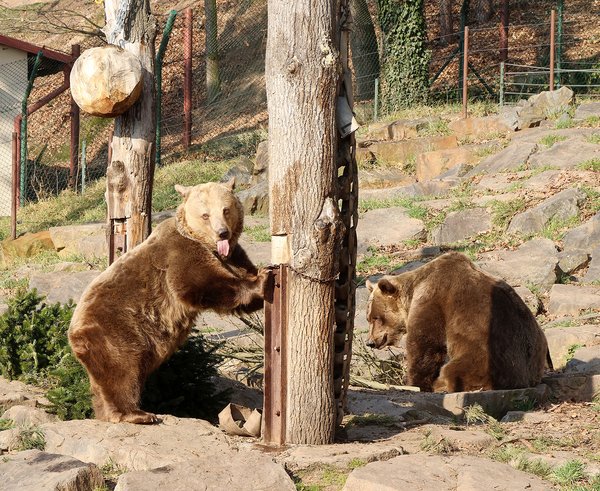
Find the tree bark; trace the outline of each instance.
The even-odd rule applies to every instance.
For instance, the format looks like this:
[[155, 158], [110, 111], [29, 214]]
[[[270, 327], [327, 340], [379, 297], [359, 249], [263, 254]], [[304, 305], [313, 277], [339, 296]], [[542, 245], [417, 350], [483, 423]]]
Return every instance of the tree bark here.
[[374, 95], [374, 82], [379, 76], [380, 69], [378, 45], [373, 22], [368, 7], [366, 0], [351, 0], [352, 15], [354, 23], [351, 38], [352, 61], [356, 82], [356, 89], [355, 96], [356, 100], [365, 100], [372, 99]]
[[218, 36], [217, 13], [216, 0], [205, 0], [205, 27], [206, 33], [205, 37], [206, 59], [206, 77], [207, 99], [209, 103], [214, 101], [220, 95], [220, 76], [219, 65], [218, 42]]
[[453, 32], [453, 0], [439, 0], [439, 10], [440, 44], [447, 45], [450, 40], [450, 36]]
[[475, 8], [476, 15], [476, 19], [477, 23], [483, 23], [488, 22], [491, 18], [494, 12], [494, 0], [477, 0]]
[[333, 382], [334, 277], [337, 270], [336, 258], [343, 229], [335, 199], [336, 155], [337, 136], [335, 119], [336, 101], [340, 72], [338, 19], [340, 2], [333, 0], [308, 0], [304, 1], [268, 0], [268, 34], [266, 58], [266, 80], [269, 120], [269, 153], [270, 223], [273, 240], [273, 263], [284, 263], [289, 258], [290, 271], [288, 287], [286, 442], [291, 443], [322, 444], [333, 442], [336, 416]]
[[[151, 14], [149, 0], [105, 0], [106, 25], [105, 30], [109, 43], [116, 44], [137, 56], [141, 62], [143, 84], [142, 93], [138, 101], [126, 112], [115, 119], [114, 136], [112, 140], [112, 157], [107, 170], [107, 200], [109, 207], [109, 219], [125, 219], [127, 238], [127, 251], [139, 244], [151, 233], [151, 222], [152, 185], [154, 172], [155, 150], [154, 142], [156, 129], [155, 108], [154, 70], [156, 25], [154, 18]], [[110, 203], [116, 200], [121, 203]]]

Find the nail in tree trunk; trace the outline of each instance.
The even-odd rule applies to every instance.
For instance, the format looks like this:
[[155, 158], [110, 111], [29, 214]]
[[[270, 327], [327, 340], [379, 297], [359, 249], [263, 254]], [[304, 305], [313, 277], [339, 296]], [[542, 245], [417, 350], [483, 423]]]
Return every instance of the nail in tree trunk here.
[[217, 13], [216, 0], [205, 0], [205, 27], [206, 33], [205, 37], [206, 49], [206, 78], [207, 100], [209, 103], [214, 101], [220, 95], [220, 77], [219, 66], [218, 43]]
[[340, 74], [338, 20], [340, 2], [333, 0], [268, 0], [268, 36], [266, 58], [266, 80], [269, 120], [269, 160], [270, 224], [273, 244], [272, 261], [277, 264], [288, 262], [290, 268], [287, 286], [288, 304], [287, 343], [286, 356], [287, 360], [286, 443], [326, 444], [333, 441], [336, 415], [333, 382], [334, 277], [337, 270], [337, 259], [343, 227], [335, 199], [336, 157], [337, 133], [335, 123], [336, 96]]
[[107, 171], [107, 200], [110, 220], [119, 220], [125, 223], [127, 238], [126, 250], [130, 249], [142, 242], [149, 235], [151, 228], [151, 214], [152, 184], [154, 171], [155, 107], [154, 71], [156, 24], [150, 10], [149, 0], [105, 0], [106, 25], [104, 29], [109, 43], [118, 45], [137, 56], [142, 64], [143, 89], [139, 100], [124, 114], [115, 118], [114, 133], [112, 141], [112, 154]]

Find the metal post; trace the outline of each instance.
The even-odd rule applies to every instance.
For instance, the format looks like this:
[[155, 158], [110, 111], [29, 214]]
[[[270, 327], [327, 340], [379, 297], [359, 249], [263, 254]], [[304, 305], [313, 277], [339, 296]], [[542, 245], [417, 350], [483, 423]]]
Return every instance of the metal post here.
[[[79, 150], [80, 126], [80, 109], [71, 96], [70, 123], [71, 121], [70, 153], [69, 182], [69, 187], [74, 190], [76, 185], [75, 178], [77, 170]], [[73, 63], [80, 55], [80, 44], [75, 44], [71, 46], [71, 52]], [[70, 73], [70, 67], [65, 69], [65, 82], [68, 78]]]
[[163, 59], [177, 13], [175, 10], [171, 10], [164, 29], [160, 45], [156, 56], [155, 69], [156, 91], [156, 133], [155, 146], [156, 150], [155, 157], [155, 162], [158, 167], [161, 163], [161, 148], [162, 126], [162, 110], [161, 106], [162, 96], [162, 71]]
[[82, 142], [81, 147], [81, 194], [84, 194], [85, 190], [86, 178], [86, 140], [85, 138]]
[[562, 55], [563, 33], [563, 0], [558, 0], [557, 3], [558, 22], [557, 25], [557, 35], [556, 58], [556, 64], [557, 84], [559, 88], [561, 85], [561, 77]]
[[107, 156], [107, 160], [109, 166], [112, 161], [112, 142], [114, 135], [114, 128], [111, 128], [109, 134], [108, 139]]
[[552, 91], [554, 90], [554, 75], [555, 53], [555, 23], [556, 11], [552, 8], [551, 15], [550, 38], [550, 71], [549, 90]]
[[500, 32], [499, 53], [499, 57], [501, 62], [506, 62], [508, 58], [508, 42], [509, 20], [509, 0], [501, 0], [500, 17]]
[[24, 206], [26, 197], [27, 165], [27, 119], [28, 115], [27, 106], [28, 99], [31, 92], [42, 57], [42, 51], [39, 51], [37, 54], [22, 102], [21, 123], [21, 133], [20, 166], [20, 176], [19, 180], [20, 184], [20, 206]]
[[468, 110], [467, 106], [468, 102], [468, 63], [469, 41], [469, 27], [465, 25], [464, 34], [464, 42], [463, 65], [463, 81], [462, 94], [463, 108], [462, 117], [467, 119], [468, 115]]
[[459, 48], [458, 73], [458, 79], [459, 95], [462, 88], [462, 84], [464, 79], [463, 72], [463, 63], [460, 62], [464, 59], [464, 49], [465, 29], [467, 22], [469, 7], [469, 0], [463, 0], [460, 12], [459, 44], [458, 48]]
[[187, 150], [191, 143], [192, 117], [192, 54], [193, 32], [193, 11], [189, 6], [185, 11], [184, 47], [184, 82], [183, 87], [184, 109], [184, 123], [183, 146]]
[[287, 296], [285, 287], [288, 283], [288, 265], [281, 264], [271, 272], [272, 278], [270, 284], [272, 288], [267, 293], [265, 300], [265, 322], [264, 375], [263, 442], [268, 445], [280, 446], [285, 443], [286, 433], [286, 392], [287, 366], [286, 362], [287, 312]]
[[13, 131], [12, 136], [12, 184], [11, 207], [11, 239], [16, 239], [17, 210], [18, 208], [18, 166], [19, 156], [18, 158], [19, 148], [18, 135], [17, 131]]
[[376, 78], [374, 84], [375, 85], [374, 90], [374, 101], [373, 120], [377, 122], [378, 116], [379, 92], [379, 78]]
[[504, 103], [505, 81], [504, 79], [505, 75], [505, 63], [503, 60], [500, 64], [500, 74], [499, 95], [499, 103], [500, 107], [503, 107]]

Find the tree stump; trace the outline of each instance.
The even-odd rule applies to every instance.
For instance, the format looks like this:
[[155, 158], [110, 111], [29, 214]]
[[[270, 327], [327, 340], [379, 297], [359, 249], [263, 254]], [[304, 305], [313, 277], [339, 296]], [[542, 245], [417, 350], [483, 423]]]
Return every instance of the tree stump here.
[[88, 49], [76, 60], [70, 74], [70, 81], [72, 96], [80, 109], [91, 115], [103, 117], [114, 117], [122, 114], [130, 108], [138, 99], [142, 91], [142, 67], [139, 59], [132, 53], [114, 45]]

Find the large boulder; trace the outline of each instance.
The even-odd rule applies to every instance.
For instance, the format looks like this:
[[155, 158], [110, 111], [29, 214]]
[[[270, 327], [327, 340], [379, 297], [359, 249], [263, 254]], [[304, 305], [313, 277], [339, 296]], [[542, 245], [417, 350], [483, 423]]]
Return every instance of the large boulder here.
[[107, 227], [106, 223], [92, 223], [81, 225], [71, 225], [55, 227], [50, 227], [49, 232], [55, 248], [61, 256], [65, 257], [74, 255], [83, 257], [87, 259], [99, 258], [108, 256]]
[[36, 233], [27, 233], [19, 237], [14, 240], [8, 239], [3, 240], [0, 244], [0, 266], [5, 267], [13, 263], [16, 258], [28, 258], [36, 255], [43, 251], [54, 251], [55, 247], [51, 237], [49, 231], [43, 231]]
[[583, 224], [569, 231], [565, 236], [563, 240], [564, 251], [583, 251], [591, 254], [592, 250], [599, 246], [600, 246], [600, 213], [598, 213], [589, 220]]
[[548, 314], [554, 316], [577, 315], [583, 310], [600, 308], [600, 287], [590, 286], [585, 286], [558, 284], [554, 284], [550, 291], [550, 300], [547, 308]]
[[476, 158], [472, 149], [465, 147], [459, 147], [450, 149], [425, 152], [418, 154], [416, 160], [416, 175], [418, 181], [425, 181], [440, 175], [460, 164], [471, 164], [475, 162]]
[[449, 128], [458, 138], [473, 137], [477, 138], [509, 133], [511, 129], [499, 116], [491, 115], [492, 116], [474, 117], [470, 117], [456, 120], [449, 123]]
[[259, 143], [257, 147], [254, 164], [252, 171], [252, 184], [256, 184], [261, 181], [266, 179], [268, 176], [269, 161], [268, 146], [268, 139]]
[[505, 107], [502, 112], [501, 117], [503, 123], [513, 130], [519, 130], [539, 125], [541, 121], [545, 120], [548, 116], [559, 114], [566, 111], [573, 100], [574, 92], [569, 88], [564, 86], [559, 89], [554, 91], [544, 91], [538, 94], [532, 96], [527, 100], [522, 100], [512, 107]]
[[140, 60], [132, 53], [110, 43], [109, 45], [88, 49], [75, 61], [70, 73], [70, 84], [72, 97], [82, 110], [94, 116], [109, 117], [114, 117], [124, 113], [137, 101], [143, 89], [142, 68]]
[[375, 247], [400, 244], [406, 240], [419, 239], [424, 238], [425, 230], [425, 226], [421, 220], [409, 217], [405, 209], [400, 207], [392, 207], [394, 208], [379, 209], [368, 211], [361, 217], [357, 227], [358, 253], [365, 253], [370, 246]]
[[574, 118], [580, 120], [584, 120], [591, 117], [600, 117], [600, 102], [588, 102], [590, 103], [585, 103], [578, 106], [574, 114]]
[[506, 171], [514, 171], [524, 166], [532, 155], [536, 151], [538, 147], [536, 143], [522, 142], [515, 142], [497, 154], [489, 156], [485, 159], [471, 171], [466, 175], [469, 177], [481, 174], [491, 174]]
[[245, 190], [238, 192], [237, 195], [241, 202], [245, 213], [249, 215], [256, 214], [268, 214], [269, 210], [269, 195], [268, 180], [262, 180], [255, 185]]
[[404, 162], [420, 153], [429, 151], [455, 148], [459, 145], [455, 136], [440, 136], [442, 137], [420, 138], [412, 140], [396, 141], [385, 141], [373, 143], [367, 147], [357, 149], [357, 160], [362, 161], [369, 160], [374, 157], [378, 162], [393, 163]]
[[582, 163], [592, 159], [600, 158], [600, 145], [595, 144], [587, 141], [584, 138], [577, 137], [556, 143], [551, 147], [532, 155], [529, 160], [529, 168], [537, 168], [549, 166], [562, 169], [571, 169], [575, 168]]
[[484, 208], [471, 208], [449, 213], [442, 224], [432, 231], [431, 238], [433, 244], [438, 245], [451, 244], [488, 231], [492, 228], [491, 216]]
[[52, 303], [60, 302], [64, 304], [71, 300], [77, 303], [83, 292], [86, 288], [101, 272], [89, 269], [89, 271], [59, 271], [46, 273], [44, 272], [36, 272], [30, 275], [29, 286], [31, 289], [35, 288], [41, 294], [46, 295], [47, 302]]

